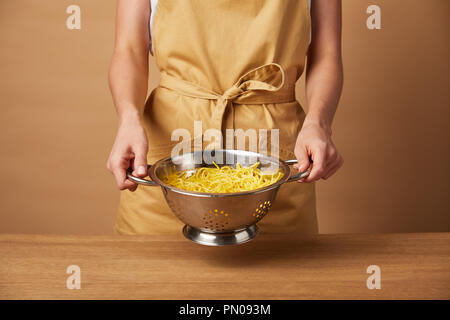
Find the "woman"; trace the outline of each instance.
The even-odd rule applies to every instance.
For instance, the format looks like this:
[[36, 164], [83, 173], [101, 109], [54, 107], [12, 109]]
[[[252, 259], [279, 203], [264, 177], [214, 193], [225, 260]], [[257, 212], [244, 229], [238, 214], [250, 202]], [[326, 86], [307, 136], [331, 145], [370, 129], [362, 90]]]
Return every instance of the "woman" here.
[[[202, 120], [203, 129], [216, 128], [223, 131], [228, 128], [279, 129], [279, 156], [283, 159], [297, 158], [299, 172], [310, 168], [310, 174], [298, 184], [293, 183], [282, 186], [270, 214], [258, 224], [264, 232], [293, 232], [316, 233], [318, 229], [315, 208], [314, 181], [328, 178], [340, 168], [343, 161], [331, 139], [331, 126], [342, 88], [341, 35], [341, 0], [279, 0], [132, 0], [118, 0], [115, 47], [110, 70], [110, 85], [119, 120], [118, 132], [107, 165], [122, 192], [116, 230], [119, 234], [142, 234], [179, 232], [181, 224], [170, 211], [159, 188], [140, 187], [126, 178], [126, 169], [132, 166], [134, 175], [141, 177], [147, 176], [146, 165], [169, 155], [174, 144], [171, 140], [171, 132], [178, 128], [186, 128], [192, 133], [195, 120]], [[161, 71], [161, 82], [146, 102], [148, 75], [148, 58], [150, 48]], [[244, 80], [264, 82], [263, 87], [277, 88], [270, 92], [256, 89], [248, 93], [249, 100], [237, 98], [229, 93], [239, 85], [242, 76]], [[309, 61], [306, 76], [306, 92], [310, 111], [306, 114], [295, 99], [295, 83], [305, 68], [306, 55]], [[216, 92], [218, 99], [204, 98], [201, 92]]]

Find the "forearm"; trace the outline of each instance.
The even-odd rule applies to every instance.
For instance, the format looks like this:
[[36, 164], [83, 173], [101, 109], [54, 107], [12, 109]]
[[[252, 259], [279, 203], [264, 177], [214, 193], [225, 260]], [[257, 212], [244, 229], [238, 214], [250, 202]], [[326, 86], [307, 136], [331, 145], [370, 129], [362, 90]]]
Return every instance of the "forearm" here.
[[113, 147], [106, 166], [113, 174], [120, 190], [127, 189], [133, 192], [137, 187], [137, 183], [127, 179], [127, 171], [130, 167], [134, 176], [143, 177], [147, 175], [147, 155], [148, 149], [146, 133], [141, 123], [148, 87], [148, 75], [149, 71], [148, 60], [150, 40], [149, 36], [150, 4], [149, 0], [117, 0], [116, 28], [115, 45], [109, 72], [109, 82], [115, 107], [119, 118], [119, 126]]
[[331, 133], [331, 126], [337, 108], [341, 93], [343, 84], [343, 69], [340, 54], [332, 53], [322, 55], [319, 61], [313, 61], [309, 64], [306, 76], [306, 94], [308, 105], [308, 112], [305, 120], [305, 124], [314, 124], [319, 126]]
[[144, 110], [145, 100], [147, 95], [148, 85], [148, 54], [141, 52], [137, 52], [130, 49], [115, 50], [113, 55], [110, 67], [109, 78], [110, 89], [112, 94], [115, 107], [120, 121], [131, 119], [139, 120]]
[[331, 176], [342, 166], [343, 160], [331, 138], [331, 127], [343, 86], [343, 71], [341, 53], [341, 0], [313, 0], [311, 10], [312, 32], [311, 43], [308, 54], [308, 62], [306, 74], [306, 96], [308, 104], [308, 112], [302, 128], [298, 136], [296, 146], [294, 151], [298, 161], [298, 167], [301, 172], [309, 168], [310, 173], [303, 181], [310, 182], [320, 179], [327, 179]]
[[311, 182], [320, 179], [327, 179], [335, 173], [342, 165], [343, 159], [331, 139], [331, 125], [336, 111], [342, 88], [343, 82], [343, 74], [340, 54], [333, 53], [326, 55], [322, 50], [321, 58], [317, 60], [317, 55], [312, 54], [309, 63], [306, 80], [306, 92], [309, 108], [301, 131], [298, 136], [295, 150], [295, 154], [298, 160], [298, 167], [301, 172], [309, 168], [310, 174], [301, 181], [306, 182]]

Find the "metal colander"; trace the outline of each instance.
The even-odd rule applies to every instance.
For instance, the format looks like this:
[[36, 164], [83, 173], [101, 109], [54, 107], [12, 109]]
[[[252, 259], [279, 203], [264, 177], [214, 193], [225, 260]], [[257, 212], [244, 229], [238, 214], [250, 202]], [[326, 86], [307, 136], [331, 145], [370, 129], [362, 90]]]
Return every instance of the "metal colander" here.
[[[151, 180], [143, 179], [132, 176], [129, 169], [128, 178], [137, 183], [149, 186], [160, 186], [169, 206], [174, 213], [185, 225], [183, 232], [186, 237], [195, 242], [207, 245], [223, 245], [244, 243], [255, 237], [257, 233], [256, 223], [266, 216], [274, 202], [278, 189], [283, 183], [297, 180], [306, 177], [310, 172], [295, 173], [289, 166], [298, 160], [289, 160], [285, 161], [269, 156], [257, 153], [239, 150], [204, 150], [163, 159], [149, 166], [149, 176]], [[182, 190], [169, 185], [162, 181], [163, 176], [172, 170], [194, 172], [201, 167], [213, 167], [213, 162], [220, 166], [226, 165], [234, 166], [239, 162], [244, 168], [259, 162], [259, 168], [263, 171], [273, 171], [279, 168], [283, 171], [284, 175], [280, 180], [273, 184], [256, 190], [233, 193], [207, 193]]]

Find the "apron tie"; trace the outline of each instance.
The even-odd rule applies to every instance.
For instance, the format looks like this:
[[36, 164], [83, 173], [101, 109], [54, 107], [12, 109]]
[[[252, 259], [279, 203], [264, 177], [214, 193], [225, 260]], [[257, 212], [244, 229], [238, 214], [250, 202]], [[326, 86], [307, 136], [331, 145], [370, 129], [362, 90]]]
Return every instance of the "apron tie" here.
[[235, 85], [234, 85], [226, 91], [223, 95], [218, 98], [217, 102], [217, 106], [214, 110], [213, 119], [215, 125], [215, 129], [219, 129], [218, 124], [222, 125], [223, 121], [223, 116], [229, 102], [229, 106], [230, 104], [232, 115], [232, 123], [233, 129], [235, 128], [234, 123], [234, 110], [233, 99], [234, 99], [244, 92], [242, 89]]
[[295, 100], [294, 86], [289, 88], [285, 87], [283, 88], [285, 80], [285, 72], [279, 64], [273, 63], [269, 63], [253, 69], [241, 76], [237, 82], [222, 94], [212, 91], [194, 83], [186, 81], [162, 72], [159, 86], [176, 92], [181, 95], [190, 97], [217, 101], [217, 104], [213, 111], [212, 120], [212, 128], [221, 131], [225, 112], [229, 105], [233, 114], [233, 130], [234, 128], [234, 108], [233, 104], [263, 104], [291, 102]]

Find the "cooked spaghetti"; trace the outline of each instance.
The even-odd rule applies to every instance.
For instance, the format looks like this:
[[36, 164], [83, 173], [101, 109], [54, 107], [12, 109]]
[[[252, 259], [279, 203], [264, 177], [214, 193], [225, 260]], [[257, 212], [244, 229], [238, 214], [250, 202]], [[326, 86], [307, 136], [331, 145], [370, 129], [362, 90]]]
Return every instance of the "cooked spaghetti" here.
[[220, 167], [214, 163], [215, 168], [205, 167], [199, 168], [193, 173], [182, 171], [176, 171], [168, 172], [163, 176], [161, 180], [171, 186], [181, 189], [191, 191], [211, 193], [231, 193], [254, 190], [268, 186], [275, 183], [281, 179], [284, 174], [280, 168], [274, 173], [270, 174], [262, 172], [258, 167], [259, 162], [249, 167], [243, 167], [238, 163], [235, 168], [230, 166], [224, 166]]

